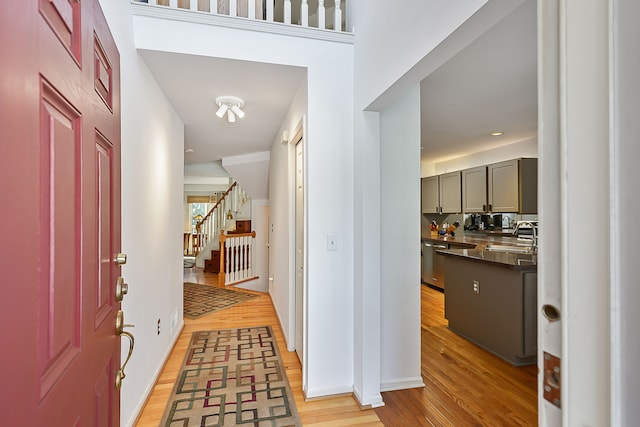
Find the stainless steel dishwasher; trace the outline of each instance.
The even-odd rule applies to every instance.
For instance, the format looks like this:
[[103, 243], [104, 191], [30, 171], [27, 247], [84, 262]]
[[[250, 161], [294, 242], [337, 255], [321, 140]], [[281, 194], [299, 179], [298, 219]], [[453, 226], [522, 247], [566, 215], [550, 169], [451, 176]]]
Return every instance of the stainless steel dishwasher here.
[[434, 243], [426, 241], [423, 244], [422, 271], [422, 281], [430, 285], [443, 290], [445, 285], [444, 274], [444, 256], [436, 253], [437, 250], [444, 249], [448, 249], [448, 244]]

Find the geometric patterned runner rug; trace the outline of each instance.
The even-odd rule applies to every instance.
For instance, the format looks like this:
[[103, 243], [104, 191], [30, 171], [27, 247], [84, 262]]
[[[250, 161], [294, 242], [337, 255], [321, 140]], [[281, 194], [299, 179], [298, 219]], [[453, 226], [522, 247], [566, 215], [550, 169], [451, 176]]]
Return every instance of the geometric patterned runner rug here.
[[164, 427], [217, 426], [229, 426], [278, 427], [302, 425], [299, 417], [274, 335], [269, 326], [194, 332], [160, 425]]
[[196, 319], [202, 316], [221, 310], [257, 297], [257, 295], [212, 286], [186, 282], [184, 284], [184, 317], [191, 319]]

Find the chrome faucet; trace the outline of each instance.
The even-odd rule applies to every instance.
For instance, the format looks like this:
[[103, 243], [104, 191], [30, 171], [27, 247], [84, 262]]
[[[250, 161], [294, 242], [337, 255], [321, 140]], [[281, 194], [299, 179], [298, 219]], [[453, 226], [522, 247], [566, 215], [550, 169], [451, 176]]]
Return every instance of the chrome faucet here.
[[527, 226], [531, 227], [532, 233], [531, 245], [531, 249], [533, 253], [537, 253], [537, 241], [538, 237], [537, 236], [537, 221], [521, 221], [517, 222], [512, 234], [519, 238], [519, 231], [522, 226]]

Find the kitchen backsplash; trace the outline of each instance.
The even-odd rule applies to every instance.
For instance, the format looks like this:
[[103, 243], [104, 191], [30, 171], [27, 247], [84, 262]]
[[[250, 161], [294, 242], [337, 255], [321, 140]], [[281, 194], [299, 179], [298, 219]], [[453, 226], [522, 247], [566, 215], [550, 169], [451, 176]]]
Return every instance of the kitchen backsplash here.
[[[429, 231], [431, 222], [435, 220], [441, 230], [444, 223], [451, 224], [457, 221], [461, 224], [455, 232], [462, 234], [470, 229], [480, 229], [479, 225], [474, 227], [472, 217], [476, 215], [476, 225], [480, 222], [481, 216], [477, 214], [423, 214], [421, 217], [421, 230], [424, 232]], [[512, 229], [517, 221], [538, 220], [537, 214], [524, 214], [504, 213], [502, 214], [494, 213], [490, 215], [491, 219], [495, 218], [501, 220], [501, 225], [493, 224], [493, 229]]]

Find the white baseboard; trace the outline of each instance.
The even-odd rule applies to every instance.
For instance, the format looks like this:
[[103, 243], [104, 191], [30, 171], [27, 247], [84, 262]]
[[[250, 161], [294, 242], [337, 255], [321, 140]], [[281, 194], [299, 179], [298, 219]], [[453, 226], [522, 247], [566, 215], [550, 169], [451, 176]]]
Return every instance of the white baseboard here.
[[305, 394], [305, 399], [311, 400], [312, 399], [329, 398], [341, 395], [349, 394], [353, 394], [354, 390], [352, 386], [342, 386], [340, 387], [334, 387], [323, 389], [312, 389], [308, 390]]
[[168, 347], [162, 359], [162, 363], [159, 364], [141, 398], [134, 410], [129, 420], [123, 425], [127, 427], [133, 427], [141, 413], [157, 381], [159, 376], [162, 371], [184, 327], [184, 319], [175, 328], [176, 332], [171, 343]]
[[354, 388], [353, 394], [355, 399], [356, 399], [361, 408], [372, 408], [381, 407], [385, 405], [383, 401], [382, 397], [380, 393], [373, 394], [366, 397], [363, 397], [359, 391]]
[[287, 347], [287, 351], [291, 352], [295, 351], [295, 343], [289, 341], [288, 336], [288, 329], [285, 328], [282, 322], [282, 318], [278, 310], [278, 308], [276, 304], [275, 304], [273, 300], [273, 296], [270, 289], [269, 290], [268, 292], [271, 299], [272, 305], [273, 306], [276, 313], [276, 316], [280, 325]]
[[419, 388], [426, 387], [421, 376], [417, 377], [405, 378], [401, 378], [390, 381], [386, 381], [381, 383], [381, 392], [398, 390], [414, 388]]

